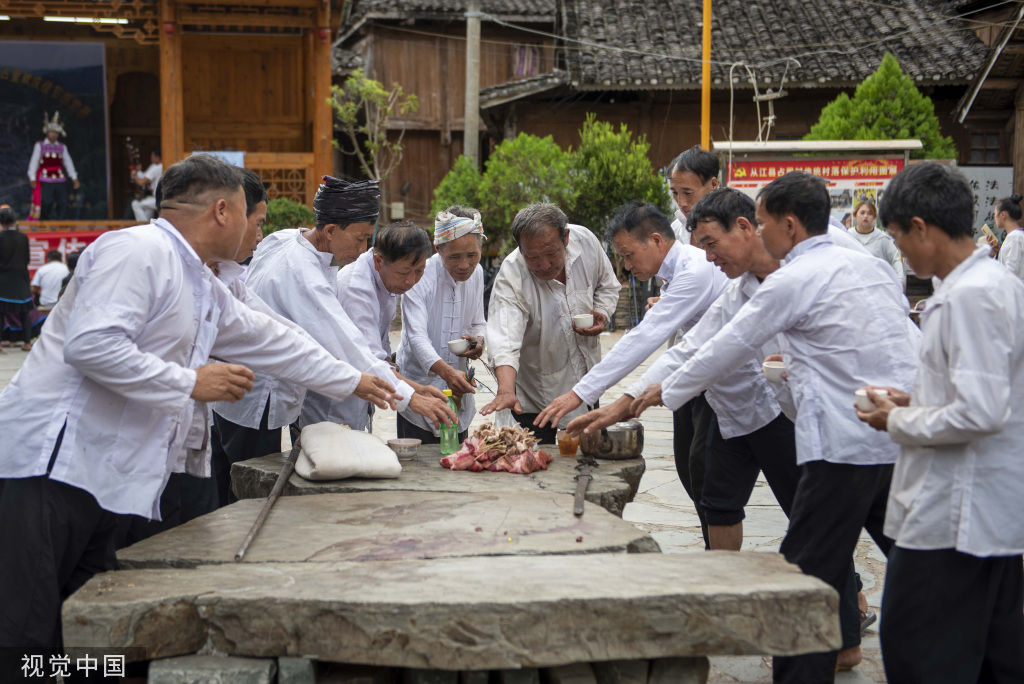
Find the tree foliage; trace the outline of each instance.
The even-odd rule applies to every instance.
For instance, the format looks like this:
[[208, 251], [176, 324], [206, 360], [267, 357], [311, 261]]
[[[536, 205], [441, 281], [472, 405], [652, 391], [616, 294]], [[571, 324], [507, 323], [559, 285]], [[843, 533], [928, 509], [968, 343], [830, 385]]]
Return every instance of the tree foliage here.
[[473, 160], [465, 156], [460, 156], [452, 168], [445, 176], [434, 191], [434, 198], [432, 204], [432, 210], [435, 214], [457, 204], [478, 208], [480, 203], [479, 192], [482, 176]]
[[887, 52], [878, 70], [859, 84], [852, 99], [844, 92], [822, 110], [819, 120], [804, 140], [865, 140], [920, 139], [924, 148], [910, 152], [913, 158], [956, 158], [957, 154], [952, 138], [943, 135], [932, 101], [917, 89], [912, 78], [903, 74], [895, 57]]
[[589, 113], [580, 132], [581, 144], [571, 155], [573, 167], [577, 176], [576, 186], [579, 192], [574, 210], [569, 214], [572, 222], [583, 225], [600, 234], [617, 207], [633, 199], [654, 203], [670, 217], [672, 213], [671, 199], [664, 181], [647, 156], [651, 146], [643, 135], [636, 142], [626, 125], [622, 123], [617, 132], [611, 123], [597, 121], [595, 114]]
[[332, 143], [344, 153], [355, 156], [365, 174], [372, 179], [384, 181], [401, 162], [403, 154], [402, 141], [404, 137], [404, 130], [398, 135], [397, 140], [390, 140], [387, 132], [392, 118], [417, 111], [419, 102], [415, 95], [406, 93], [396, 82], [389, 91], [380, 82], [366, 77], [362, 69], [357, 69], [347, 78], [342, 86], [332, 86], [332, 97], [328, 100], [332, 107], [337, 124], [347, 139], [343, 142], [336, 139]]
[[266, 236], [278, 230], [289, 228], [304, 227], [312, 227], [315, 223], [315, 216], [312, 210], [300, 203], [286, 198], [278, 198], [268, 201], [266, 220], [263, 227], [263, 235]]

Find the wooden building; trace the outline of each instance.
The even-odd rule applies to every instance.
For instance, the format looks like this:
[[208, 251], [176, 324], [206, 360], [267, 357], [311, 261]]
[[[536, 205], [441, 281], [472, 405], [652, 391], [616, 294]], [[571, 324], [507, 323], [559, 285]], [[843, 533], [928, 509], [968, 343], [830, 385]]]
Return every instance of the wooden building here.
[[[0, 40], [102, 41], [105, 47], [109, 129], [110, 186], [109, 219], [121, 217], [131, 189], [125, 141], [129, 138], [141, 147], [144, 163], [151, 148], [160, 145], [165, 167], [198, 149], [245, 151], [245, 164], [268, 181], [270, 197], [284, 196], [310, 204], [321, 176], [333, 170], [331, 110], [327, 102], [331, 84], [330, 49], [333, 0], [1, 0], [0, 13], [11, 18], [0, 22]], [[55, 22], [53, 18], [81, 18], [91, 23]]]
[[[519, 132], [551, 136], [563, 147], [579, 144], [578, 131], [590, 111], [601, 119], [626, 123], [633, 132], [647, 136], [654, 164], [665, 167], [680, 151], [700, 142], [701, 3], [685, 0], [491, 0], [483, 2], [481, 73], [482, 153]], [[825, 106], [841, 92], [849, 92], [877, 69], [886, 50], [893, 53], [921, 91], [932, 98], [945, 134], [953, 136], [963, 164], [971, 159], [972, 139], [968, 130], [956, 122], [953, 112], [989, 52], [971, 29], [974, 24], [954, 19], [962, 2], [915, 0], [883, 8], [853, 0], [715, 0], [712, 33], [712, 140], [740, 139], [802, 139]], [[406, 129], [407, 158], [388, 183], [388, 195], [405, 199], [409, 215], [426, 217], [434, 188], [461, 153], [466, 21], [459, 5], [442, 0], [347, 0], [336, 46], [335, 78], [357, 65], [385, 84], [396, 80], [425, 104], [416, 115], [395, 123], [395, 130]], [[754, 104], [753, 75], [759, 96], [784, 86], [785, 98]], [[523, 54], [539, 55], [528, 70], [520, 66]]]

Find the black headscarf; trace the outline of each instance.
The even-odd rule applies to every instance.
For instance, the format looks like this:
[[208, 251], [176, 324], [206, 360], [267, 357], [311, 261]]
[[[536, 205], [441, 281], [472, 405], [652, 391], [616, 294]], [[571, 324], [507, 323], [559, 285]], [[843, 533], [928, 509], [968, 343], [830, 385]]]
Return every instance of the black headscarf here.
[[336, 224], [345, 225], [353, 223], [375, 223], [379, 213], [379, 201], [380, 197], [379, 182], [373, 180], [350, 182], [324, 175], [314, 199], [313, 206], [318, 224]]

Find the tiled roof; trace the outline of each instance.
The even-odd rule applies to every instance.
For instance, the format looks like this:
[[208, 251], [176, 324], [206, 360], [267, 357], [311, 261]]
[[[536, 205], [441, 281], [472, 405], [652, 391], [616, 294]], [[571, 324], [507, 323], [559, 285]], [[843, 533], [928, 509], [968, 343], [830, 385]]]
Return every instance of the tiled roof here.
[[[417, 15], [443, 15], [448, 14], [461, 19], [466, 9], [466, 0], [353, 0], [349, 21], [351, 23], [365, 16], [400, 16], [411, 17]], [[549, 16], [554, 17], [556, 0], [482, 0], [481, 7], [483, 12], [501, 16]]]
[[[879, 0], [869, 3], [863, 0], [714, 0], [712, 30], [713, 87], [728, 88], [729, 64], [740, 61], [753, 66], [760, 86], [777, 88], [791, 56], [799, 61], [799, 66], [790, 61], [787, 82], [827, 85], [855, 84], [876, 71], [886, 51], [896, 55], [904, 72], [917, 80], [949, 84], [970, 82], [987, 56], [988, 49], [962, 22], [946, 18], [956, 12], [950, 0]], [[568, 42], [566, 52], [572, 85], [584, 89], [699, 88], [701, 64], [702, 3], [698, 0], [563, 0], [560, 7], [565, 34], [570, 39], [648, 53], [622, 52]], [[749, 77], [741, 67], [734, 72], [740, 88], [747, 85]]]

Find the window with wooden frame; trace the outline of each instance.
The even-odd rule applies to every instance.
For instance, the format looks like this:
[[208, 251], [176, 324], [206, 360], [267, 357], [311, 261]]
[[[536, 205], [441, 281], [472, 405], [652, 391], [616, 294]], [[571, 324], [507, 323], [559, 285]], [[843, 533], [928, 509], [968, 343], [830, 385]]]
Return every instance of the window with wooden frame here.
[[512, 46], [513, 66], [513, 78], [523, 78], [537, 75], [542, 72], [540, 66], [541, 58], [541, 46], [538, 44], [516, 44]]
[[1001, 140], [1001, 134], [998, 132], [970, 132], [969, 164], [1000, 164]]

